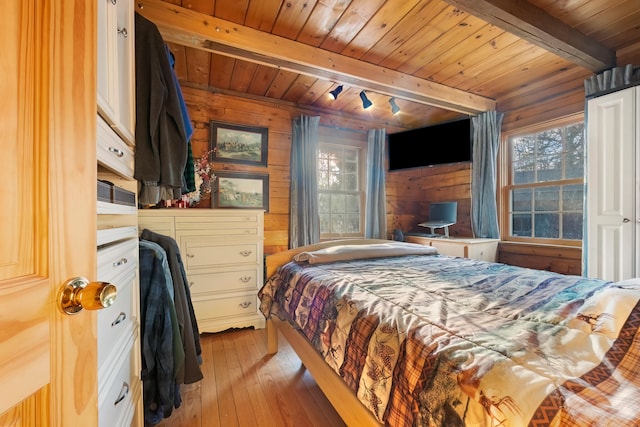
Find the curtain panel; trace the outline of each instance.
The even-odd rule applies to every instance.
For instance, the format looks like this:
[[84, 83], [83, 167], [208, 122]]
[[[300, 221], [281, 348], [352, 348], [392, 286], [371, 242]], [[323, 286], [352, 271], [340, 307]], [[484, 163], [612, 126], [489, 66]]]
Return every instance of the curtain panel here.
[[495, 111], [489, 111], [472, 118], [473, 130], [473, 152], [471, 198], [471, 225], [475, 237], [484, 238], [500, 238], [496, 198], [497, 186], [497, 155], [499, 146], [503, 114]]
[[387, 230], [386, 225], [386, 203], [385, 180], [385, 144], [386, 134], [385, 129], [371, 129], [368, 133], [367, 166], [366, 198], [365, 219], [365, 238], [369, 238], [386, 239]]
[[290, 170], [291, 174], [290, 195], [290, 214], [289, 247], [294, 248], [320, 242], [320, 228], [318, 198], [317, 170], [318, 132], [320, 116], [301, 116], [294, 119], [292, 125], [292, 140]]

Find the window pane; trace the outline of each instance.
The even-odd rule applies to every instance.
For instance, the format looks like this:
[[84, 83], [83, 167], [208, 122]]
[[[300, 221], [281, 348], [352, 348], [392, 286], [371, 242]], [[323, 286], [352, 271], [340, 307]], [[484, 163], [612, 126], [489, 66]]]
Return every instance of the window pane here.
[[321, 190], [325, 190], [329, 188], [329, 173], [326, 171], [319, 171], [318, 176], [318, 189]]
[[359, 213], [360, 211], [360, 197], [357, 195], [347, 195], [346, 198], [346, 208], [345, 212], [352, 213]]
[[339, 194], [331, 194], [330, 199], [331, 197], [331, 213], [344, 213], [346, 209], [346, 204], [345, 195]]
[[331, 216], [327, 214], [320, 214], [320, 232], [323, 233], [330, 233], [331, 231]]
[[343, 177], [340, 173], [334, 172], [332, 172], [330, 177], [329, 180], [329, 189], [333, 191], [339, 191], [343, 189]]
[[532, 189], [519, 189], [517, 190], [513, 190], [511, 195], [512, 205], [512, 212], [531, 212], [532, 208]]
[[565, 213], [562, 215], [563, 227], [563, 234], [562, 238], [567, 239], [573, 239], [580, 240], [582, 239], [583, 221], [583, 217], [582, 213]]
[[513, 178], [514, 184], [520, 184], [531, 183], [535, 182], [536, 177], [535, 170], [535, 162], [532, 160], [525, 160], [514, 163]]
[[346, 218], [346, 230], [344, 230], [348, 233], [359, 233], [360, 231], [360, 219], [359, 215], [356, 215], [350, 214], [345, 216]]
[[344, 190], [347, 191], [357, 191], [358, 189], [358, 179], [357, 174], [348, 174], [344, 176]]
[[534, 214], [535, 222], [535, 237], [542, 238], [559, 238], [559, 214], [546, 213], [542, 214]]
[[319, 211], [321, 214], [324, 213], [329, 213], [331, 204], [330, 201], [330, 195], [325, 193], [320, 193], [318, 197], [319, 205]]
[[568, 185], [563, 187], [563, 211], [576, 211], [583, 212], [583, 185]]
[[345, 232], [344, 223], [344, 215], [332, 215], [331, 218], [331, 233], [343, 233]]
[[531, 214], [514, 214], [512, 222], [512, 235], [520, 237], [532, 237], [532, 227]]
[[539, 165], [537, 177], [537, 182], [541, 182], [552, 181], [562, 179], [562, 155], [551, 155], [546, 157], [539, 159], [538, 164]]
[[543, 211], [558, 211], [560, 206], [559, 197], [559, 187], [544, 187], [540, 188], [535, 188], [535, 199], [534, 204], [536, 212]]

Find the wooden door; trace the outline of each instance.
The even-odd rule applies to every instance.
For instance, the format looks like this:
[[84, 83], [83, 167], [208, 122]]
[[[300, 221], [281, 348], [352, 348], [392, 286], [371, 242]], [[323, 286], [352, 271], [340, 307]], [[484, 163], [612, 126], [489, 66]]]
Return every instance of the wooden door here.
[[637, 114], [635, 104], [634, 87], [589, 100], [587, 118], [587, 195], [586, 200], [587, 230], [585, 251], [587, 276], [617, 281], [635, 277], [635, 180], [635, 123]]
[[96, 72], [95, 3], [84, 0], [21, 0], [4, 2], [0, 19], [3, 32], [0, 72], [0, 129], [2, 140], [0, 179], [2, 185], [0, 237], [0, 426], [97, 426], [96, 314], [84, 311], [74, 316], [63, 315], [56, 305], [58, 287], [69, 278], [80, 275], [95, 280], [96, 228], [96, 159], [95, 154]]

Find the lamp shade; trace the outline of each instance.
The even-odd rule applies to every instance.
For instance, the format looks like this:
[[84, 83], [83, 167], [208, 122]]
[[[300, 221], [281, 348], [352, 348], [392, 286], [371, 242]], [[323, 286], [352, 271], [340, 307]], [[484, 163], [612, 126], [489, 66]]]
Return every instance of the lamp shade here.
[[361, 91], [359, 95], [361, 99], [363, 104], [363, 108], [366, 109], [372, 106], [373, 104], [367, 97], [365, 91], [363, 91], [365, 90]]
[[336, 88], [329, 92], [330, 97], [334, 100], [338, 98], [338, 95], [342, 92], [343, 88], [342, 84], [336, 87]]

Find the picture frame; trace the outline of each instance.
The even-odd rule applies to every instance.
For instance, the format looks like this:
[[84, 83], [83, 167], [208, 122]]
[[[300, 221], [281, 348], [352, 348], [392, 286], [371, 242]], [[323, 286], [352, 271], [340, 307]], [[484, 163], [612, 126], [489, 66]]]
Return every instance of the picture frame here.
[[250, 209], [262, 209], [267, 213], [269, 209], [269, 174], [220, 171], [216, 171], [216, 191], [212, 196], [212, 207], [217, 208]]
[[248, 126], [217, 121], [210, 121], [210, 137], [209, 150], [214, 150], [210, 156], [211, 161], [263, 166], [267, 167], [268, 141], [268, 128]]

